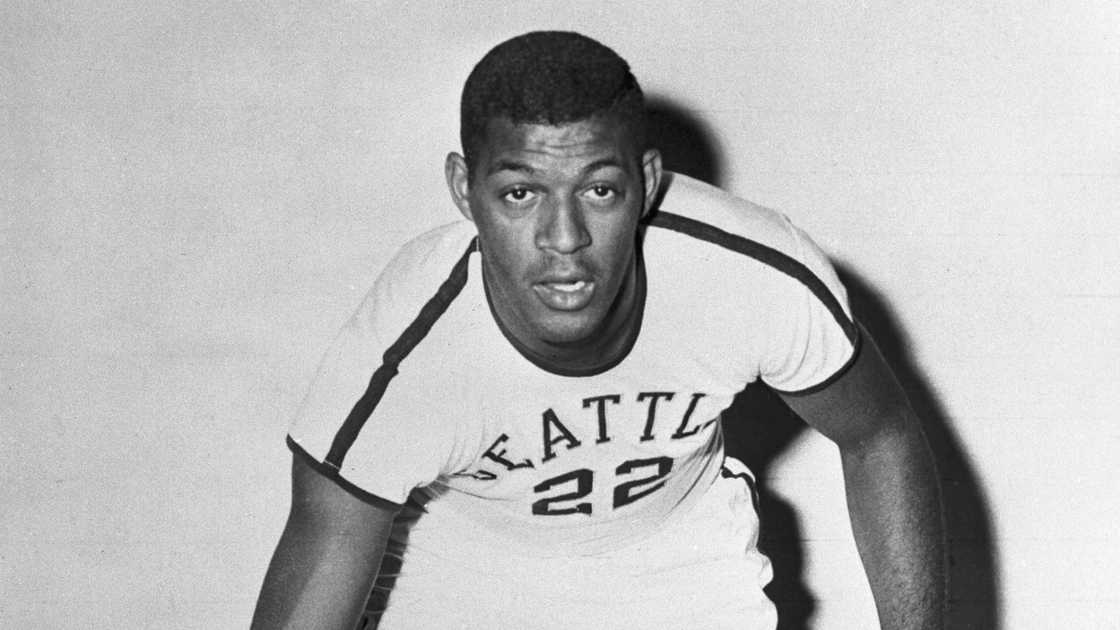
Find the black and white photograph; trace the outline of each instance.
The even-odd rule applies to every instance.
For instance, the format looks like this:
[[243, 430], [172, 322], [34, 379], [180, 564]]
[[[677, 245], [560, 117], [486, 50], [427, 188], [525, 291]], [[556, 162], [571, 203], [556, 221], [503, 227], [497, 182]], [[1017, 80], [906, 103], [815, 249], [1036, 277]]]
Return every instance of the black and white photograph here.
[[12, 0], [0, 8], [0, 628], [355, 629], [1039, 630], [1120, 628], [1120, 549], [1113, 528], [1120, 506], [1120, 68], [1120, 4], [1090, 0], [1063, 3], [635, 1], [514, 2], [97, 2]]

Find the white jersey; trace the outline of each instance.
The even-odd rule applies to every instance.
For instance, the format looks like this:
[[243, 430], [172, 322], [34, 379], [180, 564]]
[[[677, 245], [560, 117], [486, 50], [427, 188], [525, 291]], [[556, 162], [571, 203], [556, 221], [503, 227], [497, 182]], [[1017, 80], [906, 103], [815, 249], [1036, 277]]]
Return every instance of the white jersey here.
[[855, 355], [859, 337], [848, 308], [845, 292], [822, 252], [783, 216], [678, 174], [667, 177], [665, 197], [640, 229], [639, 319], [626, 353], [616, 362], [588, 372], [567, 371], [528, 357], [495, 320], [484, 289], [473, 224], [464, 221], [438, 228], [407, 244], [382, 273], [371, 292], [331, 347], [288, 437], [291, 449], [360, 498], [404, 504], [410, 496], [425, 507], [411, 540], [429, 540], [453, 554], [467, 531], [475, 547], [539, 557], [593, 556], [646, 540], [668, 526], [674, 514], [687, 513], [718, 477], [723, 458], [720, 415], [739, 391], [757, 378], [783, 393], [812, 391], [839, 375]]

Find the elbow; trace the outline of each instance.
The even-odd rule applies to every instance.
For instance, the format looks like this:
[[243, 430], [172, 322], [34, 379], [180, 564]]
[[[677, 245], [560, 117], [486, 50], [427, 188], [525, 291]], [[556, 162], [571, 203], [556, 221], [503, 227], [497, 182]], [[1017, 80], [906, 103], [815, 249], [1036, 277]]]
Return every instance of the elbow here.
[[875, 422], [870, 424], [866, 430], [842, 435], [836, 441], [844, 460], [867, 461], [885, 460], [892, 461], [932, 462], [932, 451], [920, 421], [910, 409], [902, 409], [882, 416]]

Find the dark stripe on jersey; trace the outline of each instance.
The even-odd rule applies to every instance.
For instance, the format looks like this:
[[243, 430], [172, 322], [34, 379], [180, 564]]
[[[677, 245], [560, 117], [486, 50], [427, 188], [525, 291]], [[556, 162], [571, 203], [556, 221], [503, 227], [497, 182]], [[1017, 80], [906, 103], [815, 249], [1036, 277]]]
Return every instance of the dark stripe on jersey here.
[[799, 261], [780, 251], [760, 243], [693, 219], [658, 210], [647, 222], [651, 225], [667, 229], [691, 236], [753, 258], [801, 282], [820, 300], [832, 315], [850, 342], [855, 344], [858, 337], [858, 329], [852, 320], [843, 309], [839, 301], [828, 288], [809, 268]]
[[418, 315], [391, 346], [384, 352], [382, 364], [376, 369], [363, 396], [356, 403], [336, 435], [324, 463], [337, 469], [341, 468], [344, 458], [366, 422], [382, 398], [390, 382], [397, 375], [399, 365], [422, 340], [466, 284], [468, 263], [471, 253], [477, 249], [477, 236], [471, 242], [435, 295], [422, 307]]
[[333, 481], [350, 494], [362, 501], [373, 506], [398, 512], [403, 506], [397, 503], [366, 491], [342, 477], [337, 469], [329, 465], [320, 462], [305, 450], [288, 435], [286, 442], [293, 455], [304, 462], [321, 475]]

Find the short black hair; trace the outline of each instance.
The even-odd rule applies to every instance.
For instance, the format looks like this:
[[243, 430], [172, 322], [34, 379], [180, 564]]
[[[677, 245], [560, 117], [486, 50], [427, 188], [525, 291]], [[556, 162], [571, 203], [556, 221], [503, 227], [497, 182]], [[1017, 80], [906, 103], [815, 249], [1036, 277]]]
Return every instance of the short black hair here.
[[645, 106], [641, 89], [627, 62], [610, 48], [582, 34], [560, 31], [536, 31], [517, 36], [494, 47], [475, 66], [465, 83], [461, 99], [460, 136], [463, 152], [469, 168], [479, 143], [484, 140], [488, 121], [502, 117], [516, 124], [539, 124], [558, 125], [585, 120], [598, 115], [610, 115], [628, 126], [639, 149], [645, 149]]

